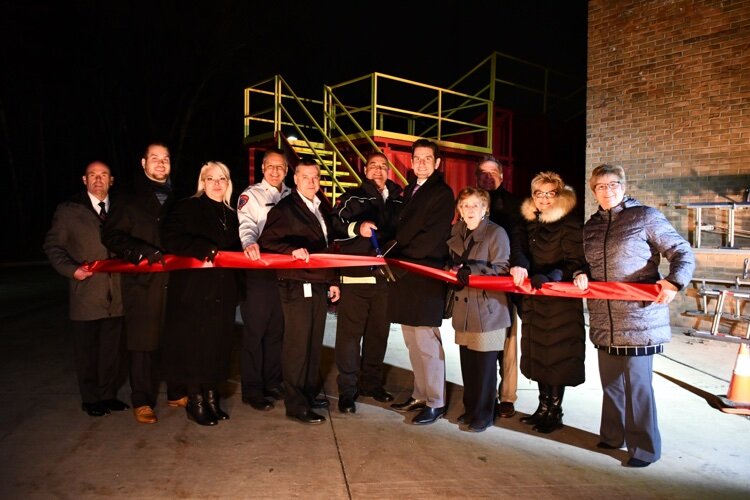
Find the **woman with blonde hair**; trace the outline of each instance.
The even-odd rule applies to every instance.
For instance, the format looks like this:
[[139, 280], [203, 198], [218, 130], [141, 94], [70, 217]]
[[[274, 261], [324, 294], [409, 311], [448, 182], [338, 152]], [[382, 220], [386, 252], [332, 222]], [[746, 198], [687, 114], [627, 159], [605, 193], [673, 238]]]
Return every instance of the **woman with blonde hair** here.
[[[230, 417], [220, 408], [218, 387], [228, 376], [235, 311], [238, 300], [238, 274], [235, 269], [209, 267], [172, 271], [167, 302], [164, 348], [166, 379], [186, 386], [188, 394], [186, 409], [188, 418], [201, 425], [212, 425]], [[177, 202], [165, 219], [162, 228], [162, 244], [169, 253], [192, 257], [210, 263], [220, 251], [240, 251], [238, 217], [229, 204], [232, 188], [229, 169], [221, 162], [206, 162], [200, 170], [197, 191], [193, 196]]]
[[[584, 382], [585, 336], [582, 299], [578, 299], [531, 295], [525, 295], [521, 312], [522, 328], [520, 369], [524, 376], [537, 382], [539, 387], [539, 406], [532, 415], [521, 418], [522, 422], [534, 425], [534, 431], [549, 433], [562, 426], [562, 403], [565, 386], [575, 386]], [[532, 179], [531, 188], [532, 196], [524, 201], [521, 208], [522, 220], [517, 229], [524, 232], [513, 239], [514, 248], [511, 274], [517, 287], [528, 277], [534, 289], [541, 289], [546, 282], [572, 281], [574, 273], [584, 265], [581, 220], [572, 212], [577, 202], [573, 189], [565, 185], [559, 174], [552, 172], [541, 172]]]

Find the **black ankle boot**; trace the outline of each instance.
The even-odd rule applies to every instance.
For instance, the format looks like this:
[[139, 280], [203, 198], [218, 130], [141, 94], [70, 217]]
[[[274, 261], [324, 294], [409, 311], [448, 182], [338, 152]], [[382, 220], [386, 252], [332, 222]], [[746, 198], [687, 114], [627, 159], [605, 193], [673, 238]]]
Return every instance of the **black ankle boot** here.
[[223, 411], [220, 407], [219, 403], [220, 399], [218, 391], [215, 389], [210, 389], [205, 391], [205, 401], [208, 406], [213, 413], [216, 420], [225, 420], [229, 419], [229, 415]]
[[539, 405], [535, 412], [528, 416], [520, 418], [520, 421], [527, 424], [537, 424], [543, 420], [548, 412], [549, 386], [546, 384], [538, 383], [539, 391]]
[[563, 412], [561, 406], [564, 393], [564, 386], [550, 386], [550, 390], [547, 403], [548, 409], [547, 413], [545, 416], [533, 429], [538, 432], [547, 434], [563, 426], [563, 420], [562, 422]]
[[209, 426], [217, 425], [217, 420], [204, 398], [203, 394], [194, 394], [189, 396], [186, 408], [186, 412], [189, 419], [194, 421], [200, 425]]

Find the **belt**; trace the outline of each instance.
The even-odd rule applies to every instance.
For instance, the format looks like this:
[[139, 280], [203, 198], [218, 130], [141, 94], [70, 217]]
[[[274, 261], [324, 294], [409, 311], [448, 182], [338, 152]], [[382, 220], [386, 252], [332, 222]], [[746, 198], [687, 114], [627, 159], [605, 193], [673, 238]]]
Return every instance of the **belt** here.
[[659, 345], [643, 346], [611, 346], [595, 345], [595, 348], [605, 351], [610, 355], [621, 356], [645, 356], [657, 354], [663, 352], [664, 344], [657, 344]]

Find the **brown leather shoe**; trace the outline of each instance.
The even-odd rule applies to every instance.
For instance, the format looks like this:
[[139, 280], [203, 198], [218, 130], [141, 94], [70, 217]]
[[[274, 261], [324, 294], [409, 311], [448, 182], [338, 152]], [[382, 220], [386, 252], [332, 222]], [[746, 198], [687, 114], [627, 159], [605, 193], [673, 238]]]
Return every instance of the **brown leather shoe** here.
[[185, 396], [181, 398], [176, 400], [168, 400], [167, 402], [168, 406], [176, 408], [184, 408], [187, 406], [188, 400], [188, 396]]
[[157, 423], [158, 419], [150, 406], [141, 406], [134, 409], [135, 420], [136, 419], [138, 423], [149, 424]]

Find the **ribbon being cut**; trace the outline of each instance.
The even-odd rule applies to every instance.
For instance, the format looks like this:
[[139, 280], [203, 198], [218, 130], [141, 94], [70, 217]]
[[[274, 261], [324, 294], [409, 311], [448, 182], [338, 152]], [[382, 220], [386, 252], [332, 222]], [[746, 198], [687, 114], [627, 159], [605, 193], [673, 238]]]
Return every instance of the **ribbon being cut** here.
[[[136, 265], [117, 259], [97, 261], [86, 265], [85, 269], [92, 272], [127, 273], [166, 272], [174, 270], [210, 268], [281, 269], [347, 267], [356, 266], [379, 266], [387, 264], [453, 284], [457, 284], [456, 273], [390, 258], [337, 254], [311, 254], [308, 264], [302, 260], [298, 260], [289, 255], [273, 254], [262, 254], [259, 260], [253, 261], [246, 257], [243, 252], [219, 252], [213, 263], [192, 258], [172, 255], [166, 255], [161, 263], [148, 264], [145, 260]], [[580, 290], [572, 282], [550, 282], [543, 284], [542, 289], [534, 289], [528, 279], [519, 287], [515, 286], [511, 276], [480, 276], [470, 275], [469, 286], [482, 289], [524, 294], [563, 297], [639, 301], [654, 301], [659, 294], [660, 286], [656, 284], [646, 284], [611, 282], [589, 282], [588, 290]]]

